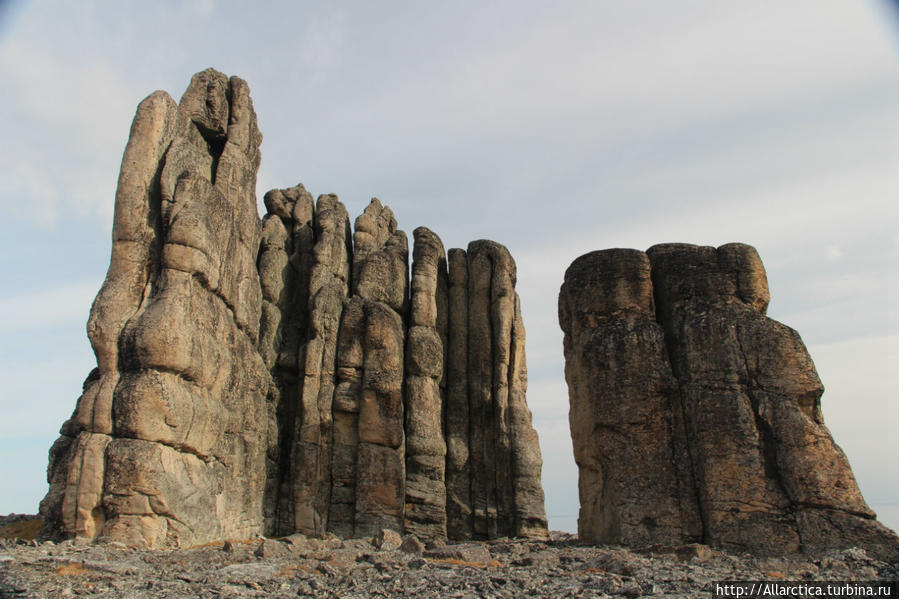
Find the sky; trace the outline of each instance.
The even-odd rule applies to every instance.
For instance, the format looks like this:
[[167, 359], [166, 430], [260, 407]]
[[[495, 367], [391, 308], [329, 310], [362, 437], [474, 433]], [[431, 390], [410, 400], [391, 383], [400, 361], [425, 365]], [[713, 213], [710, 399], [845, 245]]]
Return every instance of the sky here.
[[827, 389], [821, 401], [826, 423], [850, 460], [865, 498], [886, 525], [899, 529], [899, 268], [899, 11], [884, 0], [660, 0], [572, 2], [318, 2], [250, 3], [203, 0], [180, 2], [0, 2], [0, 388], [0, 512], [34, 512], [46, 489], [47, 451], [75, 405], [84, 378], [96, 364], [84, 330], [89, 307], [106, 274], [117, 172], [135, 108], [152, 90], [163, 89], [179, 100], [193, 73], [210, 66], [248, 81], [264, 139], [256, 194], [302, 182], [314, 194], [337, 193], [354, 219], [374, 195], [390, 206], [406, 233], [424, 224], [440, 235], [448, 249], [485, 237], [507, 245], [518, 264], [518, 288], [528, 337], [529, 401], [544, 456], [543, 480], [550, 528], [575, 531], [578, 502], [556, 302], [564, 271], [573, 259], [591, 250], [679, 242], [716, 246], [736, 240], [756, 246], [766, 266], [772, 298], [768, 315], [800, 331]]

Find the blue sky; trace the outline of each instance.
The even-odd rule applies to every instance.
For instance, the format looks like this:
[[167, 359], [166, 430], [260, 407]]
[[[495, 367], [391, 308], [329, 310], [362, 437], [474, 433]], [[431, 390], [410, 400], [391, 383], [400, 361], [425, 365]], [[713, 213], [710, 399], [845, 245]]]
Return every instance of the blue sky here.
[[899, 529], [899, 455], [897, 258], [899, 254], [899, 21], [888, 2], [662, 0], [575, 2], [423, 2], [246, 3], [198, 0], [191, 2], [0, 2], [0, 211], [0, 512], [33, 512], [45, 489], [46, 454], [94, 362], [84, 330], [89, 306], [106, 273], [116, 176], [135, 107], [151, 91], [163, 88], [178, 100], [193, 73], [210, 66], [248, 80], [264, 137], [257, 195], [302, 181], [313, 194], [336, 192], [354, 216], [376, 195], [393, 208], [403, 230], [428, 225], [452, 248], [486, 236], [508, 245], [516, 259], [528, 342], [529, 402], [541, 440], [550, 526], [574, 530], [578, 490], [567, 422], [568, 404], [555, 300], [565, 267], [589, 250], [677, 241], [715, 245], [737, 240], [756, 245], [766, 265], [773, 299], [768, 314], [801, 332], [827, 389], [822, 401], [827, 424], [851, 460], [864, 495], [886, 524]]

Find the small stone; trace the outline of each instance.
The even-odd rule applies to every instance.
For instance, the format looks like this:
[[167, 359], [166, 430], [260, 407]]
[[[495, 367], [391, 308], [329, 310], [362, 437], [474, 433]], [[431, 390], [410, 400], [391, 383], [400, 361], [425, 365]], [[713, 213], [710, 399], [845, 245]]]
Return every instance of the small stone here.
[[715, 553], [711, 548], [706, 545], [694, 543], [678, 547], [675, 551], [679, 559], [686, 561], [696, 560], [701, 563], [707, 561], [713, 557]]
[[372, 547], [370, 540], [362, 539], [348, 539], [343, 541], [343, 547], [347, 549], [351, 549], [363, 553], [370, 551]]
[[302, 534], [297, 533], [280, 539], [281, 542], [285, 544], [292, 553], [299, 553], [308, 552], [318, 548], [320, 544], [319, 540], [316, 539], [315, 548], [309, 538]]
[[425, 548], [419, 539], [414, 535], [405, 535], [399, 548], [402, 552], [421, 556]]
[[398, 549], [403, 543], [402, 537], [395, 530], [389, 529], [381, 529], [374, 537], [372, 541], [372, 545], [381, 550], [386, 551], [390, 551]]
[[339, 569], [329, 562], [321, 561], [317, 567], [316, 570], [327, 576], [331, 577], [335, 577], [340, 575]]
[[426, 549], [434, 549], [444, 547], [448, 544], [444, 539], [434, 538], [436, 539], [431, 539], [426, 542]]
[[254, 556], [261, 558], [273, 558], [284, 557], [290, 553], [287, 544], [277, 540], [265, 539], [256, 549], [254, 552]]
[[619, 594], [630, 599], [636, 599], [643, 596], [643, 591], [642, 587], [638, 584], [634, 582], [629, 582], [622, 586], [616, 593]]
[[556, 551], [547, 550], [543, 550], [528, 554], [513, 562], [515, 565], [528, 566], [533, 566], [546, 568], [558, 566], [560, 562], [560, 557]]
[[427, 550], [424, 555], [429, 558], [441, 560], [458, 560], [462, 562], [484, 564], [489, 563], [492, 559], [489, 552], [483, 545], [471, 543], [471, 544], [448, 545], [444, 547]]

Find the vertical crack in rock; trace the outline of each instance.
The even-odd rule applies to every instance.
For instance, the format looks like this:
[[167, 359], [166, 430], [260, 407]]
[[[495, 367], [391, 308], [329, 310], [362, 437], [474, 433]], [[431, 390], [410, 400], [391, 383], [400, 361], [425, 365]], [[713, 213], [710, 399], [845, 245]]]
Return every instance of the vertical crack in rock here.
[[301, 185], [286, 189], [270, 190], [264, 197], [267, 213], [262, 222], [262, 238], [257, 266], [263, 295], [259, 342], [259, 351], [273, 378], [268, 404], [268, 442], [266, 462], [265, 531], [277, 534], [289, 534], [294, 531], [294, 507], [291, 486], [291, 455], [295, 437], [304, 361], [301, 351], [309, 334], [308, 326], [309, 282], [313, 261], [313, 250], [315, 242], [313, 196]]
[[746, 370], [737, 331], [746, 322], [758, 316], [758, 311], [739, 300], [737, 278], [720, 267], [716, 248], [669, 244], [652, 247], [647, 253], [652, 263], [654, 285], [657, 289], [663, 326], [670, 331], [670, 351], [681, 386], [688, 428], [691, 433], [697, 488], [707, 542], [736, 549], [747, 546], [768, 552], [799, 550], [799, 541], [788, 498], [766, 471], [762, 432], [758, 428], [750, 392], [751, 374]]
[[880, 556], [895, 557], [899, 546], [895, 534], [876, 522], [860, 494], [847, 460], [823, 424], [819, 405], [823, 388], [798, 333], [764, 316], [770, 298], [764, 269], [754, 248], [740, 243], [716, 248], [664, 243], [643, 253], [635, 250], [606, 250], [579, 257], [569, 268], [560, 293], [559, 318], [565, 336], [566, 376], [571, 406], [571, 426], [580, 478], [581, 508], [578, 533], [585, 538], [634, 546], [695, 540], [701, 532], [704, 542], [734, 550], [773, 554], [800, 551], [814, 552], [859, 545]]
[[473, 525], [473, 535], [478, 538], [487, 538], [497, 536], [496, 517], [496, 473], [495, 454], [490, 450], [494, 445], [494, 422], [493, 369], [494, 359], [492, 325], [491, 287], [493, 271], [491, 246], [486, 242], [471, 242], [467, 249], [469, 276], [468, 338], [469, 342], [468, 365], [469, 380], [471, 485]]
[[98, 362], [49, 454], [49, 492], [40, 505], [48, 535], [119, 541], [134, 546], [175, 547], [264, 534], [367, 536], [385, 529], [413, 532], [426, 539], [546, 535], [539, 446], [526, 403], [524, 333], [512, 259], [505, 247], [488, 241], [473, 242], [468, 251], [451, 250], [449, 264], [439, 237], [425, 228], [416, 229], [411, 293], [407, 239], [390, 210], [374, 198], [351, 229], [347, 211], [334, 194], [313, 198], [302, 185], [269, 191], [264, 198], [267, 214], [260, 222], [254, 196], [261, 138], [246, 82], [209, 69], [195, 75], [178, 105], [164, 91], [152, 94], [138, 106], [123, 160], [116, 197], [112, 253], [108, 274], [91, 310], [87, 331]]
[[357, 458], [359, 442], [359, 419], [364, 360], [363, 342], [365, 319], [364, 308], [360, 298], [353, 298], [346, 303], [339, 334], [338, 347], [337, 383], [335, 391], [333, 410], [334, 425], [332, 463], [332, 487], [329, 520], [330, 530], [340, 536], [353, 536], [355, 525]]

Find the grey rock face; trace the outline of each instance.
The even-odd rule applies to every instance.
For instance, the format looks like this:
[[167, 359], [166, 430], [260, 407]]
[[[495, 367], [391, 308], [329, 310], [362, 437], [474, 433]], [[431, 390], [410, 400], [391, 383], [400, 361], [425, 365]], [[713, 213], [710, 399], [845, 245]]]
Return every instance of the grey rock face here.
[[755, 248], [739, 243], [716, 248], [667, 243], [643, 251], [605, 250], [581, 256], [569, 268], [560, 294], [559, 317], [565, 336], [566, 374], [571, 405], [571, 427], [580, 476], [581, 511], [578, 536], [597, 541], [635, 546], [699, 541], [726, 548], [767, 553], [814, 552], [859, 545], [878, 555], [893, 558], [899, 553], [899, 538], [877, 522], [861, 496], [846, 458], [824, 425], [819, 403], [823, 388], [798, 333], [764, 315], [770, 297], [764, 270]]
[[374, 198], [356, 222], [354, 237], [354, 298], [362, 317], [357, 319], [358, 347], [361, 351], [361, 372], [358, 401], [358, 465], [356, 473], [355, 536], [367, 536], [385, 528], [399, 531], [403, 529], [405, 468], [404, 457], [405, 446], [403, 393], [404, 375], [404, 324], [408, 303], [408, 244], [404, 232], [397, 230], [393, 213]]
[[468, 267], [467, 256], [464, 250], [456, 248], [448, 251], [448, 299], [446, 379], [445, 434], [447, 456], [445, 470], [447, 518], [447, 531], [451, 538], [466, 539], [472, 536], [471, 477], [469, 435], [468, 368]]
[[558, 308], [565, 335], [566, 376], [571, 398], [570, 423], [579, 473], [580, 504], [579, 536], [585, 539], [636, 546], [702, 539], [692, 487], [687, 484], [691, 472], [680, 424], [677, 382], [669, 369], [662, 327], [656, 322], [649, 260], [644, 252], [623, 249], [592, 252], [576, 260], [568, 269]]
[[443, 432], [444, 391], [442, 383], [446, 358], [447, 320], [447, 301], [438, 302], [438, 297], [447, 298], [447, 269], [444, 248], [439, 238], [428, 229], [421, 227], [414, 230], [414, 246], [411, 291], [411, 312], [406, 344], [406, 388], [405, 415], [406, 437], [406, 493], [405, 530], [422, 538], [446, 538], [447, 532], [446, 485], [445, 481], [446, 459], [446, 444]]
[[[514, 283], [514, 264], [506, 249], [492, 242], [475, 242], [474, 264], [457, 250], [453, 286], [440, 238], [425, 228], [416, 229], [410, 292], [407, 239], [390, 210], [375, 199], [358, 218], [352, 234], [346, 209], [334, 194], [314, 199], [301, 185], [267, 192], [263, 220], [256, 213], [255, 183], [261, 139], [246, 82], [210, 69], [195, 75], [178, 106], [163, 91], [152, 94], [138, 107], [123, 160], [116, 200], [112, 256], [107, 278], [92, 308], [87, 330], [99, 365], [88, 377], [74, 413], [50, 451], [49, 491], [41, 506], [46, 534], [150, 546], [183, 546], [262, 534], [361, 537], [387, 530], [412, 533], [424, 539], [545, 534], [539, 449], [525, 401], [524, 335]], [[488, 473], [468, 466], [468, 449], [476, 438], [478, 466], [503, 469]], [[469, 431], [471, 421], [491, 428], [489, 438]], [[474, 334], [483, 345], [470, 353], [466, 339]], [[479, 527], [473, 526], [471, 505], [478, 505]]]
[[[518, 297], [514, 290], [516, 279], [516, 266], [506, 248], [492, 241], [480, 240], [470, 243], [467, 250], [468, 274], [467, 339], [468, 357], [467, 364], [470, 479], [471, 535], [476, 538], [493, 538], [497, 536], [544, 535], [546, 530], [542, 486], [533, 484], [543, 466], [538, 446], [531, 446], [537, 437], [531, 425], [531, 414], [522, 400], [526, 389], [526, 373], [524, 351], [524, 329], [521, 322]], [[458, 351], [450, 345], [450, 355]], [[451, 315], [450, 322], [460, 321]], [[463, 530], [463, 539], [469, 535]]]
[[290, 487], [294, 531], [319, 537], [327, 531], [327, 514], [330, 501], [330, 465], [332, 437], [332, 404], [336, 382], [335, 375], [339, 326], [344, 304], [349, 288], [349, 257], [351, 253], [348, 216], [344, 207], [334, 195], [322, 195], [317, 200], [315, 218], [315, 244], [312, 251], [312, 262], [309, 274], [309, 292], [306, 306], [302, 302], [292, 308], [298, 310], [307, 309], [309, 326], [305, 343], [300, 351], [303, 358], [303, 375], [295, 423], [290, 466], [292, 483]]

